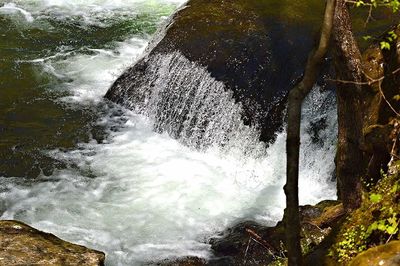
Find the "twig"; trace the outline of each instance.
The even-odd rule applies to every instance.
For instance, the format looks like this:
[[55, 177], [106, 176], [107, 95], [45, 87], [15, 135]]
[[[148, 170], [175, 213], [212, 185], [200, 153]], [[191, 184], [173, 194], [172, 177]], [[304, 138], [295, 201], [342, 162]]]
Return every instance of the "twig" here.
[[[400, 116], [400, 115], [393, 107], [387, 99], [383, 92], [381, 85], [382, 85], [382, 82], [385, 77], [386, 76], [382, 76], [379, 81], [378, 79], [378, 88], [381, 95], [387, 104], [391, 109], [397, 116]], [[374, 79], [368, 75], [368, 74], [363, 71], [363, 74], [371, 81], [375, 81], [375, 79]], [[394, 74], [398, 71], [400, 70], [400, 67], [392, 72], [392, 74]]]
[[372, 11], [373, 7], [371, 4], [369, 7], [369, 11], [368, 16], [364, 24], [364, 27], [367, 27], [368, 22], [372, 19]]
[[269, 254], [275, 258], [275, 256], [273, 252], [262, 243], [257, 240], [253, 238], [251, 238], [253, 241], [259, 244], [265, 248], [268, 252]]
[[246, 228], [246, 232], [258, 243], [265, 247], [267, 249], [271, 251], [276, 251], [275, 248], [268, 243], [264, 240], [263, 241], [262, 237], [257, 234], [257, 233], [250, 229]]
[[[390, 235], [385, 244], [387, 244], [391, 239], [395, 233], [394, 233], [390, 234]], [[398, 227], [400, 220], [398, 220], [396, 224], [397, 224], [395, 230], [395, 232]]]
[[397, 112], [391, 104], [386, 98], [386, 97], [383, 92], [381, 86], [381, 81], [378, 86], [379, 91], [381, 95], [387, 104], [390, 108], [396, 115], [400, 117], [400, 113]]
[[376, 82], [359, 82], [346, 80], [334, 79], [327, 79], [327, 81], [337, 82], [340, 83], [346, 84], [363, 85], [371, 85]]
[[[400, 113], [396, 111], [396, 110], [392, 105], [387, 99], [383, 92], [381, 85], [383, 80], [388, 76], [386, 75], [387, 76], [384, 75], [380, 77], [375, 79], [369, 76], [363, 71], [363, 74], [367, 77], [368, 81], [363, 82], [359, 82], [342, 80], [334, 79], [326, 79], [329, 81], [333, 81], [345, 84], [364, 85], [369, 85], [369, 86], [373, 84], [378, 83], [378, 89], [382, 97], [387, 104], [390, 108], [396, 115], [400, 117]], [[389, 74], [392, 75], [393, 75], [399, 72], [400, 72], [400, 68], [398, 68], [396, 69]]]
[[[347, 3], [353, 4], [355, 5], [359, 3], [358, 1], [348, 0], [344, 1]], [[384, 6], [386, 7], [390, 5], [384, 3], [383, 4], [381, 3], [377, 3], [376, 7], [377, 6]], [[363, 3], [362, 6], [373, 6], [373, 4], [369, 3]]]
[[247, 246], [245, 251], [244, 260], [244, 265], [246, 265], [247, 261], [247, 256], [249, 248], [252, 238], [250, 236], [249, 238], [249, 242], [248, 240]]

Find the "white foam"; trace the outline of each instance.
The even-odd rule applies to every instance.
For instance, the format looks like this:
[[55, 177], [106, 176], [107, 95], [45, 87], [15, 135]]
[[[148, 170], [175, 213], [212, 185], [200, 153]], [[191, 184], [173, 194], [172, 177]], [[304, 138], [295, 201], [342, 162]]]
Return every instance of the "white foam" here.
[[[79, 19], [82, 24], [104, 26], [107, 19], [122, 19], [135, 16], [142, 13], [167, 15], [174, 9], [187, 1], [185, 0], [154, 0], [150, 1], [146, 0], [15, 0], [6, 2], [0, 9], [0, 12], [21, 12], [25, 17], [28, 22], [33, 22], [35, 17], [40, 19], [47, 18], [51, 18], [60, 20], [71, 19]], [[165, 11], [166, 5], [171, 7]]]
[[[209, 256], [209, 246], [203, 243], [207, 237], [240, 219], [253, 219], [266, 224], [272, 224], [281, 218], [285, 202], [282, 188], [285, 178], [285, 133], [279, 134], [277, 140], [268, 150], [268, 154], [265, 158], [239, 157], [212, 149], [205, 152], [198, 152], [182, 145], [165, 134], [160, 135], [153, 132], [151, 123], [148, 119], [127, 111], [124, 116], [127, 120], [119, 132], [110, 132], [109, 140], [99, 144], [94, 141], [70, 152], [51, 151], [51, 156], [77, 166], [79, 170], [67, 169], [46, 177], [36, 184], [20, 185], [12, 184], [6, 179], [2, 180], [5, 191], [0, 194], [1, 201], [7, 208], [1, 219], [19, 219], [43, 230], [49, 231], [68, 240], [106, 251], [108, 265], [138, 265], [143, 262], [190, 255], [205, 257]], [[329, 139], [333, 139], [335, 127], [331, 125], [321, 133], [322, 138], [327, 137], [322, 146], [312, 143], [304, 130], [311, 121], [306, 118], [304, 122], [300, 174], [300, 203], [315, 203], [323, 199], [335, 199], [335, 188], [329, 180], [333, 166], [334, 151]], [[308, 100], [312, 106], [326, 98], [326, 94], [316, 89]], [[119, 118], [111, 115], [98, 122], [112, 127]], [[320, 111], [305, 107], [304, 113]], [[88, 177], [81, 174], [89, 172], [97, 178]], [[327, 114], [336, 111], [332, 107]]]
[[47, 69], [53, 69], [56, 76], [71, 80], [66, 85], [72, 96], [65, 97], [63, 100], [69, 102], [78, 102], [82, 104], [89, 104], [101, 101], [103, 97], [110, 85], [123, 71], [129, 65], [133, 63], [144, 50], [147, 44], [147, 40], [134, 37], [124, 42], [117, 43], [115, 50], [95, 49], [85, 49], [69, 57], [63, 57], [61, 60], [57, 58], [52, 58], [43, 62]]
[[33, 22], [34, 20], [34, 19], [30, 12], [27, 11], [19, 7], [17, 7], [15, 3], [7, 3], [0, 7], [0, 14], [12, 14], [21, 13], [24, 17], [27, 22]]

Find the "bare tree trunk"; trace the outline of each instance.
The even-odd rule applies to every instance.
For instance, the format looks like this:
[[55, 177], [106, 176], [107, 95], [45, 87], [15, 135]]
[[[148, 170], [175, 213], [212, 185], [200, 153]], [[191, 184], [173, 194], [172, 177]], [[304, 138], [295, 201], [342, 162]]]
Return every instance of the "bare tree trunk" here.
[[288, 260], [290, 266], [302, 265], [302, 257], [300, 243], [300, 232], [299, 209], [298, 191], [299, 161], [300, 137], [301, 109], [302, 103], [304, 99], [311, 90], [315, 83], [320, 71], [320, 66], [328, 49], [330, 36], [331, 35], [333, 18], [335, 9], [335, 0], [327, 0], [324, 18], [319, 45], [317, 49], [310, 54], [306, 67], [305, 73], [303, 79], [289, 92], [288, 107], [287, 138], [286, 148], [287, 154], [287, 181], [285, 186], [286, 202], [285, 216], [286, 234], [286, 245], [288, 252]]
[[334, 59], [337, 79], [341, 80], [354, 81], [354, 83], [337, 83], [337, 90], [338, 122], [338, 143], [336, 163], [336, 169], [339, 198], [343, 201], [344, 207], [347, 211], [360, 207], [361, 199], [361, 183], [360, 179], [363, 174], [365, 169], [363, 152], [361, 149], [361, 143], [363, 139], [362, 128], [363, 106], [361, 94], [362, 85], [355, 84], [362, 82], [363, 76], [362, 70], [361, 55], [351, 28], [351, 20], [345, 0], [337, 0], [336, 5], [334, 19], [333, 35], [334, 45]]

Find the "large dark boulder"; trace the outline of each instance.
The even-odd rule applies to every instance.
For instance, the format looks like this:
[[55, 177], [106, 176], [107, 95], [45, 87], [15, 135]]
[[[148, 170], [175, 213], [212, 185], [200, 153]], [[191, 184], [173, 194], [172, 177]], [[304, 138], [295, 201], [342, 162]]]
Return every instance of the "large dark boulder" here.
[[[309, 52], [314, 44], [314, 38], [319, 27], [324, 7], [323, 1], [291, 1], [265, 0], [191, 0], [172, 17], [170, 22], [159, 32], [144, 57], [126, 71], [113, 85], [106, 95], [108, 99], [151, 116], [154, 120], [156, 131], [168, 131], [173, 137], [183, 139], [188, 145], [203, 146], [216, 142], [223, 144], [231, 139], [230, 132], [236, 131], [249, 125], [258, 129], [257, 138], [267, 142], [272, 139], [275, 133], [282, 125], [282, 113], [285, 107], [285, 95], [302, 73]], [[218, 132], [225, 132], [223, 137], [215, 138]]]

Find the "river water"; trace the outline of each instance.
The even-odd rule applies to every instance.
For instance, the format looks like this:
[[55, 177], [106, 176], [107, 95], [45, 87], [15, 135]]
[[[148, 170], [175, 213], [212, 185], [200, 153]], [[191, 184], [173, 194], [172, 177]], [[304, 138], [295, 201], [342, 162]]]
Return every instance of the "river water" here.
[[[154, 133], [152, 119], [103, 101], [103, 95], [122, 71], [140, 57], [157, 29], [184, 1], [180, 0], [0, 0], [0, 218], [21, 220], [39, 229], [53, 233], [64, 239], [106, 252], [106, 265], [136, 265], [189, 255], [207, 257], [211, 254], [206, 240], [213, 234], [240, 220], [252, 219], [271, 226], [281, 218], [285, 202], [282, 188], [285, 177], [285, 132], [278, 133], [276, 141], [268, 147], [262, 155], [223, 149], [216, 146], [200, 151], [187, 146], [165, 134]], [[336, 124], [333, 94], [315, 88], [303, 109], [300, 200], [304, 204], [335, 198], [335, 187], [332, 177], [334, 166]], [[318, 123], [320, 130], [314, 131]]]

